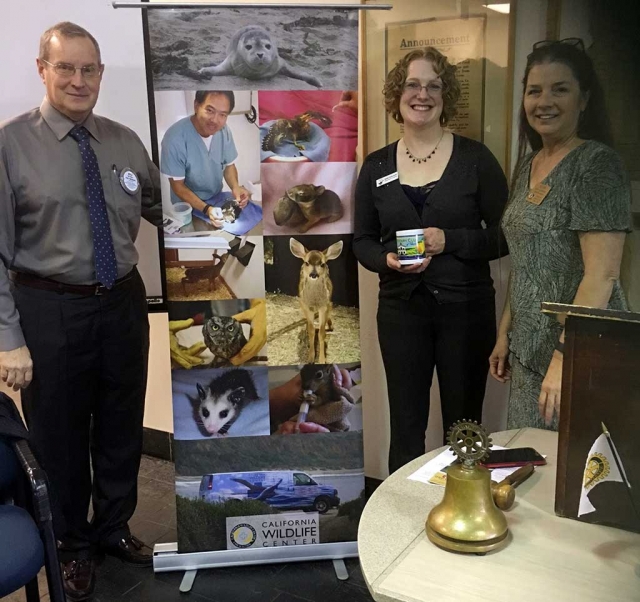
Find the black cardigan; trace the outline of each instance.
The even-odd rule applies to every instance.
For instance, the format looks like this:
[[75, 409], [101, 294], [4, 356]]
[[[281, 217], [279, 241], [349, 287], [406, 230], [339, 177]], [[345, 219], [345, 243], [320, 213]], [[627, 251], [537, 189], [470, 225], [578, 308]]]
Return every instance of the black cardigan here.
[[[489, 261], [508, 254], [508, 250], [500, 226], [500, 221], [508, 196], [507, 182], [501, 167], [490, 151], [482, 143], [454, 134], [453, 152], [442, 176], [428, 197], [421, 216], [406, 195], [398, 179], [381, 186], [376, 185], [377, 180], [397, 171], [396, 160], [397, 141], [372, 153], [365, 160], [358, 178], [355, 197], [354, 253], [362, 265], [369, 270], [380, 274], [380, 298], [397, 297], [408, 299], [422, 280], [440, 303], [465, 301], [494, 295], [493, 282], [490, 275]], [[445, 247], [442, 253], [434, 256], [430, 264], [422, 274], [403, 274], [389, 268], [386, 263], [386, 254], [397, 251], [395, 233], [400, 230], [428, 227], [441, 228], [445, 234]]]

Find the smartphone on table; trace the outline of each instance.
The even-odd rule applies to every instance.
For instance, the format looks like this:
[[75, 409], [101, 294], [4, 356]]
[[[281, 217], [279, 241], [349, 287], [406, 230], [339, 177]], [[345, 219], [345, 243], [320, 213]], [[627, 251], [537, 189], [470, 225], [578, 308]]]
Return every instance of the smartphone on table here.
[[486, 468], [497, 468], [523, 466], [528, 464], [541, 465], [547, 464], [545, 458], [532, 448], [528, 447], [526, 448], [498, 449], [494, 450], [490, 450], [489, 456], [481, 462]]

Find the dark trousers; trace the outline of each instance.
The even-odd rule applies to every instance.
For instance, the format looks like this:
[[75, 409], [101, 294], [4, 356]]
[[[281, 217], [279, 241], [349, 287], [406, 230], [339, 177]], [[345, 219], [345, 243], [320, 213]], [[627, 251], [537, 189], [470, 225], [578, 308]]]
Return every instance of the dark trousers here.
[[435, 366], [439, 383], [444, 432], [455, 422], [464, 419], [481, 421], [490, 353], [495, 345], [496, 333], [495, 302], [493, 297], [464, 302], [439, 304], [425, 286], [421, 285], [409, 300], [393, 299], [380, 299], [377, 318], [379, 341], [386, 374], [390, 411], [390, 432], [389, 469], [390, 473], [425, 453], [425, 438], [430, 406], [430, 390]]
[[[47, 473], [52, 491], [55, 532], [61, 543], [61, 558], [65, 560], [90, 554], [93, 547], [113, 544], [129, 532], [127, 523], [133, 514], [137, 501], [137, 482], [142, 446], [142, 431], [149, 345], [149, 327], [144, 284], [135, 269], [133, 277], [102, 296], [83, 296], [16, 285], [14, 294], [23, 332], [33, 360], [33, 381], [22, 393], [23, 406], [36, 456]], [[90, 499], [93, 507], [93, 519], [88, 521]]]

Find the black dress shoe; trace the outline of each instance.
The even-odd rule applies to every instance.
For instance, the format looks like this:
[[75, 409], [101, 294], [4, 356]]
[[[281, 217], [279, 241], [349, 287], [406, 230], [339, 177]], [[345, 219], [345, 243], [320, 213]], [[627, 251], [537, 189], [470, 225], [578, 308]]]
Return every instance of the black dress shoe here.
[[114, 545], [105, 546], [103, 550], [105, 554], [115, 557], [132, 566], [143, 567], [153, 566], [153, 553], [150, 547], [145, 544], [133, 535], [129, 535], [122, 538]]
[[93, 595], [95, 588], [95, 569], [93, 561], [88, 559], [80, 559], [67, 562], [61, 562], [61, 568], [65, 593], [68, 599], [77, 602], [90, 599]]

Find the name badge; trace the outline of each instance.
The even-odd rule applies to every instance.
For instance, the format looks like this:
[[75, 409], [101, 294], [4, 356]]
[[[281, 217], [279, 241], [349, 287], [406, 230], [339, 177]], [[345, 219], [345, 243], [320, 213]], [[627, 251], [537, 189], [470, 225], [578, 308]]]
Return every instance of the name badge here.
[[137, 193], [140, 187], [139, 180], [136, 174], [129, 168], [125, 166], [120, 173], [119, 178], [122, 187], [128, 194], [133, 195]]
[[526, 197], [527, 201], [531, 203], [536, 205], [540, 205], [551, 189], [551, 187], [544, 184], [540, 183], [530, 190]]
[[398, 179], [398, 173], [397, 171], [377, 180], [376, 181], [376, 187], [380, 187], [387, 184], [388, 183]]

